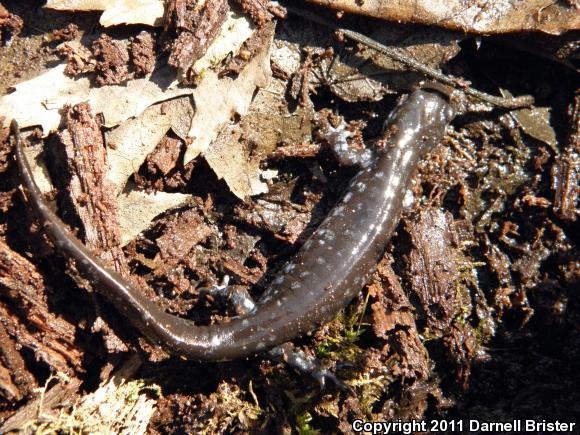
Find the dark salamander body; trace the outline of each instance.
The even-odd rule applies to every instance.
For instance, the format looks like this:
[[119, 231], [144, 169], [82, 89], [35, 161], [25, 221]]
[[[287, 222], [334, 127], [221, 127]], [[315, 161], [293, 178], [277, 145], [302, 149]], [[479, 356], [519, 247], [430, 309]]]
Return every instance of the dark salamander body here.
[[31, 170], [23, 152], [17, 125], [12, 123], [16, 141], [15, 152], [26, 193], [48, 235], [60, 251], [76, 260], [78, 269], [94, 282], [99, 291], [139, 329], [149, 340], [162, 346], [170, 352], [198, 361], [214, 361], [235, 359], [268, 349], [311, 331], [343, 309], [363, 287], [374, 270], [397, 223], [408, 184], [420, 159], [440, 141], [453, 114], [445, 98], [437, 92], [428, 90], [416, 90], [391, 115], [389, 145], [382, 151], [354, 177], [346, 194], [292, 260], [284, 266], [283, 273], [274, 279], [251, 314], [212, 326], [197, 326], [191, 321], [166, 313], [118, 274], [104, 266], [67, 229], [60, 219], [50, 210], [34, 180]]

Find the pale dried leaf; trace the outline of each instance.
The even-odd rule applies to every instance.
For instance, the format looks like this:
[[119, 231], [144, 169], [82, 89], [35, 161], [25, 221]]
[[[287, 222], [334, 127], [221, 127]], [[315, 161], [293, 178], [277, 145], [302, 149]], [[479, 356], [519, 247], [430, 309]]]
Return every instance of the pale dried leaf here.
[[524, 132], [530, 136], [546, 144], [552, 148], [554, 152], [558, 153], [557, 141], [556, 134], [550, 122], [551, 112], [551, 108], [545, 107], [534, 108], [528, 109], [521, 109], [513, 112], [513, 115]]
[[220, 32], [214, 41], [208, 48], [204, 56], [196, 61], [192, 67], [193, 74], [199, 74], [208, 68], [216, 65], [224, 59], [229, 53], [237, 54], [242, 45], [253, 33], [255, 26], [244, 16], [230, 10], [227, 15], [226, 21], [222, 24]]
[[100, 24], [105, 27], [122, 24], [141, 24], [153, 26], [159, 26], [163, 25], [164, 4], [163, 0], [48, 0], [44, 7], [57, 10], [66, 11], [104, 11], [100, 18]]
[[[379, 101], [387, 94], [410, 89], [425, 76], [408, 71], [409, 69], [391, 58], [361, 45], [354, 51], [345, 48], [334, 41], [332, 35], [326, 28], [301, 20], [290, 20], [279, 30], [280, 36], [275, 43], [280, 48], [281, 54], [273, 56], [276, 66], [290, 76], [298, 72], [296, 64], [300, 60], [304, 49], [316, 51], [328, 46], [334, 46], [334, 55], [329, 57], [315, 58], [309, 77], [310, 87], [325, 87], [340, 98], [348, 102]], [[404, 55], [410, 56], [434, 68], [439, 68], [460, 52], [459, 43], [466, 35], [435, 28], [422, 29], [420, 33], [415, 29], [408, 26], [375, 22], [366, 26], [365, 31], [372, 39], [398, 50]]]
[[44, 6], [46, 8], [65, 11], [86, 11], [103, 10], [116, 4], [119, 0], [48, 0]]
[[[408, 68], [397, 62], [388, 56], [366, 47], [362, 47], [353, 54], [340, 53], [333, 59], [326, 59], [320, 64], [318, 77], [323, 79], [333, 93], [346, 101], [352, 102], [359, 101], [377, 101], [390, 91], [411, 88], [425, 77], [417, 73], [410, 72]], [[437, 69], [454, 57], [460, 52], [459, 43], [465, 36], [436, 28], [423, 29], [420, 33], [408, 26], [389, 25], [380, 27], [369, 35], [376, 41], [398, 50], [401, 54], [409, 56], [425, 64]]]
[[33, 172], [35, 181], [42, 193], [49, 193], [54, 187], [46, 165], [41, 158], [43, 151], [43, 144], [25, 147], [24, 152]]
[[[143, 231], [149, 228], [156, 217], [165, 212], [187, 202], [191, 196], [186, 194], [159, 192], [149, 193], [137, 190], [132, 184], [117, 196], [117, 206], [118, 217], [121, 234], [121, 246], [126, 245]], [[43, 193], [49, 193], [54, 187], [46, 168], [44, 161], [39, 158], [42, 152], [42, 146], [24, 148], [36, 182]], [[111, 166], [118, 164], [117, 155], [110, 158]], [[109, 148], [108, 153], [112, 153]], [[122, 184], [125, 185], [126, 179]]]
[[61, 118], [59, 111], [65, 104], [72, 105], [88, 100], [95, 113], [103, 113], [105, 126], [113, 126], [140, 113], [152, 104], [190, 93], [189, 89], [173, 87], [176, 73], [170, 68], [166, 67], [155, 70], [150, 76], [130, 81], [124, 86], [105, 86], [98, 88], [91, 88], [88, 78], [73, 79], [64, 74], [65, 64], [60, 64], [50, 70], [28, 81], [16, 85], [14, 92], [0, 98], [0, 113], [6, 117], [4, 126], [7, 126], [12, 118], [16, 119], [22, 127], [41, 125], [45, 135], [58, 128]]
[[[510, 112], [523, 131], [530, 136], [546, 144], [557, 154], [559, 153], [556, 134], [551, 124], [551, 108], [547, 107], [533, 107], [531, 108], [521, 109]], [[501, 94], [505, 97], [510, 98], [514, 96], [508, 90], [500, 89]]]
[[118, 196], [118, 205], [119, 219], [121, 230], [121, 245], [124, 246], [136, 237], [143, 231], [150, 227], [154, 218], [170, 209], [175, 208], [185, 203], [190, 199], [190, 195], [178, 193], [157, 192], [149, 193], [131, 188], [125, 190], [122, 194]]
[[189, 97], [182, 97], [159, 104], [154, 105], [148, 108], [138, 116], [126, 121], [113, 130], [107, 133], [108, 157], [110, 168], [108, 179], [114, 184], [117, 195], [122, 191], [128, 179], [136, 172], [171, 127], [175, 131], [183, 131], [189, 128], [193, 114], [193, 110]]
[[285, 74], [290, 77], [299, 69], [301, 62], [301, 50], [297, 43], [293, 43], [279, 38], [276, 38], [274, 42], [274, 48], [271, 54], [271, 61]]
[[230, 125], [223, 129], [217, 138], [203, 155], [210, 166], [219, 178], [225, 180], [232, 193], [242, 200], [249, 196], [260, 194], [268, 191], [268, 187], [266, 183], [260, 180], [260, 173], [259, 160], [249, 158], [247, 148], [241, 140], [242, 134], [240, 130], [235, 125]]
[[175, 87], [176, 72], [171, 67], [164, 67], [156, 70], [150, 75], [143, 78], [129, 81], [126, 86], [109, 86], [91, 89], [88, 99], [95, 112], [104, 114], [104, 125], [108, 127], [116, 125], [123, 121], [139, 114], [152, 104], [167, 100], [179, 96], [191, 93], [191, 89]]
[[163, 25], [164, 3], [162, 0], [125, 0], [116, 2], [116, 4], [104, 10], [99, 21], [102, 26], [107, 27], [122, 24], [141, 24], [159, 27]]
[[307, 0], [308, 2], [350, 13], [354, 13], [402, 23], [408, 22], [441, 26], [449, 29], [478, 34], [492, 34], [527, 31], [539, 31], [551, 34], [559, 34], [567, 31], [580, 29], [580, 15], [575, 7], [565, 4], [568, 2], [556, 2], [552, 0], [499, 0], [479, 2], [466, 2], [462, 0], [364, 0]]
[[217, 136], [221, 127], [230, 120], [234, 114], [245, 114], [251, 102], [255, 90], [268, 85], [271, 76], [269, 50], [271, 44], [267, 44], [254, 57], [236, 78], [224, 77], [220, 79], [214, 71], [208, 70], [203, 76], [198, 85], [193, 91], [196, 112], [193, 118], [191, 127], [188, 135], [192, 140], [185, 153], [184, 159], [185, 165], [206, 150], [210, 144]]
[[[276, 176], [277, 171], [260, 169], [260, 162], [274, 151], [279, 143], [296, 144], [310, 142], [314, 113], [313, 106], [290, 108], [286, 96], [286, 81], [274, 77], [267, 88], [259, 90], [248, 111], [238, 122], [223, 129], [218, 137], [204, 153], [205, 158], [218, 177], [223, 178], [232, 192], [239, 198], [243, 200], [250, 196], [267, 192], [268, 185], [264, 182]], [[273, 56], [280, 49], [285, 52], [284, 46], [273, 46]]]
[[83, 100], [82, 96], [88, 94], [90, 84], [88, 78], [82, 78], [78, 80], [74, 80], [64, 75], [65, 64], [60, 64], [52, 69], [32, 79], [19, 84], [15, 86], [15, 91], [0, 98], [0, 113], [5, 116], [4, 127], [8, 127], [10, 119], [16, 119], [21, 127], [26, 127], [36, 125], [41, 125], [45, 135], [58, 127], [61, 117], [59, 110], [66, 103], [73, 105]]

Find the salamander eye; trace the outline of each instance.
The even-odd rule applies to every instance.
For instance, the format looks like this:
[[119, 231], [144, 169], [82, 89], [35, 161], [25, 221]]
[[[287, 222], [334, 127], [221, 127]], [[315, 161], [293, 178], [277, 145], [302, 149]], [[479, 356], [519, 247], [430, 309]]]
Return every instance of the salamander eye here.
[[390, 111], [383, 124], [382, 132], [385, 133], [387, 130], [390, 124], [392, 124], [398, 115], [401, 108], [404, 104], [409, 98], [409, 95], [405, 95], [398, 99], [396, 106]]
[[445, 110], [445, 122], [449, 122], [454, 118], [456, 114], [454, 109], [451, 105], [447, 105], [446, 109]]

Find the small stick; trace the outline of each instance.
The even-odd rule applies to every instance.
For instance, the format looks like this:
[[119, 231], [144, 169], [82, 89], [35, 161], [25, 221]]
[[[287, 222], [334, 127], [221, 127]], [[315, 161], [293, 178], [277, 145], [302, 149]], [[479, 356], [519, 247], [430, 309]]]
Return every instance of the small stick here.
[[534, 98], [530, 95], [525, 95], [517, 97], [500, 97], [491, 95], [467, 86], [457, 79], [452, 78], [437, 70], [415, 59], [400, 52], [394, 48], [386, 46], [360, 33], [351, 30], [338, 27], [335, 23], [309, 11], [285, 6], [288, 12], [302, 17], [335, 30], [352, 40], [363, 44], [383, 54], [413, 70], [420, 72], [430, 78], [450, 86], [454, 88], [458, 88], [466, 94], [480, 100], [501, 108], [508, 109], [514, 109], [531, 106], [534, 102]]

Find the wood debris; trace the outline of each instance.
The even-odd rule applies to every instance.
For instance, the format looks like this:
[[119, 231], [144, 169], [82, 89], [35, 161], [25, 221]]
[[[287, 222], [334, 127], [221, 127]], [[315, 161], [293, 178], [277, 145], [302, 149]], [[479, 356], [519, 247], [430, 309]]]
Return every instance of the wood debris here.
[[580, 93], [576, 92], [574, 101], [571, 105], [569, 113], [571, 124], [571, 129], [564, 150], [561, 152], [552, 168], [552, 187], [555, 193], [553, 206], [555, 212], [561, 219], [569, 221], [575, 221], [579, 215], [578, 200], [580, 193], [579, 178], [580, 180]]
[[466, 3], [461, 0], [402, 0], [395, 2], [388, 0], [306, 0], [309, 2], [344, 12], [364, 15], [390, 21], [402, 23], [414, 23], [441, 26], [451, 30], [480, 34], [491, 34], [530, 31], [537, 31], [555, 35], [568, 31], [580, 29], [580, 16], [576, 5], [568, 5], [564, 3], [555, 3], [550, 0], [531, 0], [524, 2], [505, 0], [489, 2], [474, 2]]

